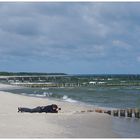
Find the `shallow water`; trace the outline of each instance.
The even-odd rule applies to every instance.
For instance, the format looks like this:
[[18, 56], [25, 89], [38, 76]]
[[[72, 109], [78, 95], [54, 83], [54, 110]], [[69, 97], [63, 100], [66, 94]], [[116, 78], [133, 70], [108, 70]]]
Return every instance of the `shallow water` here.
[[125, 118], [121, 117], [123, 118], [117, 117], [113, 117], [113, 125], [112, 127], [114, 132], [116, 132], [118, 134], [122, 137], [127, 138], [140, 138], [140, 119], [132, 118]]

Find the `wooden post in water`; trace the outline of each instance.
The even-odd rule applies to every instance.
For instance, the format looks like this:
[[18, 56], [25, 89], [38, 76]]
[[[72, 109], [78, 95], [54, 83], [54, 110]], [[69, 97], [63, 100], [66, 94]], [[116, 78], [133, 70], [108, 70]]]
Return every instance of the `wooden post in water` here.
[[118, 116], [119, 115], [119, 111], [117, 110], [113, 110], [113, 116]]
[[87, 112], [94, 112], [94, 110], [87, 110]]
[[135, 118], [140, 118], [140, 109], [136, 109], [134, 110]]
[[132, 117], [132, 109], [127, 109], [127, 117]]
[[103, 112], [105, 113], [111, 115], [111, 110], [107, 110], [105, 111]]
[[125, 110], [120, 110], [120, 116], [125, 117]]
[[101, 109], [95, 109], [95, 112], [102, 113], [103, 113], [103, 110]]

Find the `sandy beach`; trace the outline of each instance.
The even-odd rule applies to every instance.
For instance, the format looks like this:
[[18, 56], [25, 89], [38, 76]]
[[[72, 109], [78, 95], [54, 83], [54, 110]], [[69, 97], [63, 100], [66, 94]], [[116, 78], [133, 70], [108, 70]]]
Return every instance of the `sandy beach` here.
[[[112, 131], [112, 116], [107, 115], [107, 114], [92, 112], [80, 113], [81, 110], [93, 109], [93, 107], [88, 106], [84, 105], [80, 105], [71, 103], [58, 101], [47, 99], [42, 98], [30, 97], [14, 94], [6, 92], [0, 91], [0, 134], [0, 138], [113, 138], [120, 137], [119, 135]], [[38, 106], [48, 105], [54, 103], [63, 109], [57, 114], [45, 113], [19, 113], [18, 114], [17, 109], [19, 106], [32, 108]], [[0, 90], [4, 88], [13, 88], [13, 86], [0, 84]]]

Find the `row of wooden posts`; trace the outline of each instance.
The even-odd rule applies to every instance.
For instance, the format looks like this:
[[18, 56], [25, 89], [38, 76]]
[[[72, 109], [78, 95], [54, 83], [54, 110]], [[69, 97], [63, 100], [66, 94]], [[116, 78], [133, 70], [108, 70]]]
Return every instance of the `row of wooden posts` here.
[[111, 115], [115, 117], [124, 117], [135, 118], [139, 118], [140, 120], [140, 109], [122, 109], [118, 110], [120, 109], [114, 110], [108, 110], [100, 109], [97, 109], [93, 110], [81, 111], [82, 113], [87, 112], [92, 112], [105, 113]]
[[124, 110], [125, 109], [121, 110], [116, 110], [104, 112], [110, 115], [112, 115], [116, 117], [128, 117], [133, 118], [131, 117], [140, 118], [140, 110], [138, 109], [128, 109]]

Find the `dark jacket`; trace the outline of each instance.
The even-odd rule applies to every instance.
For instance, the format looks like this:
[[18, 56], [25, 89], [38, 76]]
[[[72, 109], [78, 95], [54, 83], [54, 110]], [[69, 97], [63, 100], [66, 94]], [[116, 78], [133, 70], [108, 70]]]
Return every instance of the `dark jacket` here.
[[58, 107], [58, 106], [53, 104], [52, 105], [44, 106], [41, 107], [41, 112], [52, 113], [58, 113], [58, 109], [57, 111]]

